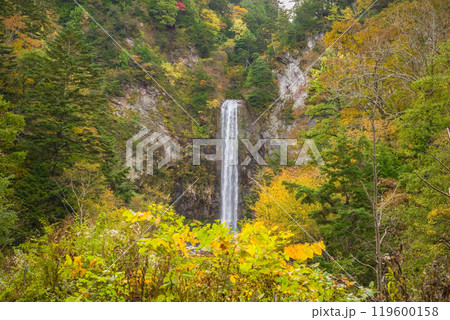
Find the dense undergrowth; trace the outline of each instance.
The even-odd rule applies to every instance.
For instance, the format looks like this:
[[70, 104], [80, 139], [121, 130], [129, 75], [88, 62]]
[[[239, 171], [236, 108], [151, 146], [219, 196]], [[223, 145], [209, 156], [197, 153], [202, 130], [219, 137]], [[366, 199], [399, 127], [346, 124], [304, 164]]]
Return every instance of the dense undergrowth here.
[[162, 205], [152, 205], [147, 212], [136, 212], [126, 209], [113, 210], [102, 214], [94, 221], [81, 225], [68, 221], [47, 228], [45, 236], [30, 241], [16, 248], [14, 256], [3, 261], [4, 270], [0, 274], [3, 288], [0, 299], [4, 301], [315, 301], [364, 301], [374, 294], [371, 290], [355, 288], [355, 283], [343, 277], [338, 279], [320, 269], [313, 258], [322, 255], [323, 243], [291, 245], [292, 234], [287, 232], [276, 235], [261, 223], [244, 223], [239, 234], [230, 233], [225, 225], [216, 223], [204, 225], [196, 221], [188, 224], [170, 208]]
[[[81, 4], [131, 55], [120, 49], [73, 0], [0, 0], [0, 301], [258, 301], [449, 301], [450, 197], [448, 190], [450, 154], [449, 59], [449, 2], [437, 0], [355, 0], [303, 0], [291, 13], [281, 9], [275, 0], [86, 0]], [[279, 152], [266, 153], [267, 167], [246, 171], [250, 191], [245, 190], [245, 219], [238, 234], [229, 233], [225, 226], [212, 222], [217, 216], [217, 181], [215, 165], [207, 162], [195, 167], [188, 161], [191, 138], [216, 138], [218, 113], [223, 99], [245, 99], [250, 115], [260, 117], [255, 128], [290, 128], [277, 134], [301, 141], [313, 139], [325, 163], [296, 166], [291, 153], [287, 167], [279, 166]], [[162, 129], [187, 150], [180, 160], [134, 182], [124, 166], [125, 143], [145, 124], [151, 131]], [[303, 104], [296, 109], [291, 98], [279, 99], [278, 76], [287, 74], [294, 62], [307, 74], [309, 85], [297, 89], [308, 94]], [[174, 210], [166, 207], [184, 193]], [[169, 96], [170, 94], [192, 117], [194, 122]], [[143, 73], [133, 59], [149, 72]], [[198, 178], [195, 187], [187, 187]]]

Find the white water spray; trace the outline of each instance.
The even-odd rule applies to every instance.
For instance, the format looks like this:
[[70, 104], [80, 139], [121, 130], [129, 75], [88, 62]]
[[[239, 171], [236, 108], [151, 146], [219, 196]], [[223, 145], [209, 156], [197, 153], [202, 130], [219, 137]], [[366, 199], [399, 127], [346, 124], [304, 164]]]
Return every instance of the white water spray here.
[[222, 150], [221, 191], [221, 222], [225, 222], [234, 231], [236, 231], [238, 214], [238, 116], [238, 100], [226, 100], [221, 107], [221, 124]]

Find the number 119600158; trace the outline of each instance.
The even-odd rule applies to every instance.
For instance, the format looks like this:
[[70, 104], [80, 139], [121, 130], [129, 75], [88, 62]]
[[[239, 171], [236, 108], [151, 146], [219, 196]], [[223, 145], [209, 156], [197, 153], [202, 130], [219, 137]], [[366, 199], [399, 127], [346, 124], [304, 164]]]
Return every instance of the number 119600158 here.
[[393, 307], [377, 306], [373, 306], [372, 309], [372, 316], [376, 317], [381, 316], [379, 317], [390, 316], [407, 316], [427, 317], [431, 316], [435, 317], [438, 316], [438, 307], [423, 307], [419, 306], [413, 307], [414, 306], [408, 307]]

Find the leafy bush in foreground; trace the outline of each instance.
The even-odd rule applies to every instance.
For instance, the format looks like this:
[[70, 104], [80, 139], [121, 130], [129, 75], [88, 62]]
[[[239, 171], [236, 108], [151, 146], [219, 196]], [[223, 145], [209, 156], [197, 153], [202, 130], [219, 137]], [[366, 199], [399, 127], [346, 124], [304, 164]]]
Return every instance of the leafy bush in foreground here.
[[314, 256], [322, 254], [323, 243], [288, 245], [291, 233], [275, 234], [261, 223], [245, 224], [239, 234], [230, 233], [226, 225], [216, 224], [201, 225], [198, 221], [188, 224], [170, 208], [160, 205], [152, 205], [147, 212], [134, 212], [124, 209], [115, 210], [101, 216], [94, 222], [77, 225], [67, 224], [49, 227], [45, 236], [22, 245], [12, 257], [2, 258], [1, 291], [0, 300], [15, 301], [229, 301], [352, 301], [364, 300], [369, 292], [363, 292], [344, 279], [334, 280], [331, 275], [320, 270], [317, 264], [306, 263]]

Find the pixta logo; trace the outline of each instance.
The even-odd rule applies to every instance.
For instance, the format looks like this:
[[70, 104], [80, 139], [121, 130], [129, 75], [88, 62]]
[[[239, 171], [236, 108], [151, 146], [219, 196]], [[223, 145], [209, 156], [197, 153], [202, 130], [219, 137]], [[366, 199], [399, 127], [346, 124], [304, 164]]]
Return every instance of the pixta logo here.
[[[233, 158], [235, 162], [228, 165], [237, 165], [246, 166], [250, 164], [252, 159], [260, 166], [268, 165], [260, 153], [263, 148], [277, 150], [279, 155], [279, 162], [280, 166], [284, 166], [288, 165], [289, 147], [294, 147], [298, 145], [297, 139], [260, 139], [254, 144], [247, 139], [193, 139], [192, 146], [192, 164], [196, 166], [200, 165], [202, 156], [207, 160], [212, 161], [222, 161], [224, 150], [232, 150], [237, 153], [239, 141], [246, 148], [247, 152], [244, 160], [239, 163], [237, 155]], [[153, 175], [155, 163], [155, 154], [159, 149], [163, 154], [158, 154], [158, 158], [163, 158], [156, 163], [158, 170], [172, 161], [174, 162], [180, 159], [180, 147], [174, 139], [165, 134], [158, 132], [152, 132], [144, 128], [126, 142], [126, 166], [130, 168], [130, 177], [137, 178], [144, 174]], [[312, 139], [308, 139], [304, 141], [301, 149], [296, 158], [295, 165], [300, 166], [315, 160], [318, 165], [323, 165], [324, 161], [317, 147]], [[214, 147], [214, 153], [202, 153], [202, 148]], [[227, 145], [233, 145], [233, 148], [226, 148]]]
[[[159, 132], [152, 132], [145, 128], [142, 129], [142, 130], [127, 141], [126, 146], [126, 166], [130, 168], [130, 177], [136, 178], [144, 174], [153, 175], [154, 171], [154, 155], [161, 147], [164, 151], [164, 156], [157, 164], [157, 168], [159, 169], [168, 164], [169, 162], [178, 160], [180, 157], [180, 147], [176, 142], [176, 141], [167, 135]], [[146, 161], [146, 167], [144, 165]]]
[[[297, 146], [298, 144], [297, 139], [259, 139], [254, 145], [247, 139], [193, 139], [193, 165], [200, 165], [201, 153], [201, 146], [215, 146], [215, 153], [204, 154], [204, 156], [207, 160], [214, 161], [221, 161], [225, 144], [231, 145], [235, 143], [236, 147], [230, 149], [237, 151], [237, 144], [240, 140], [247, 150], [247, 156], [241, 163], [242, 167], [250, 164], [252, 157], [259, 166], [266, 166], [267, 164], [259, 152], [264, 147], [278, 149], [280, 158], [280, 166], [284, 166], [288, 165], [288, 146]], [[319, 165], [325, 164], [317, 147], [312, 139], [307, 139], [303, 144], [302, 148], [299, 153], [296, 160], [295, 165], [300, 166], [305, 164], [313, 160], [309, 154], [310, 152]], [[237, 157], [235, 157], [236, 164], [235, 162], [230, 165], [238, 165]]]

